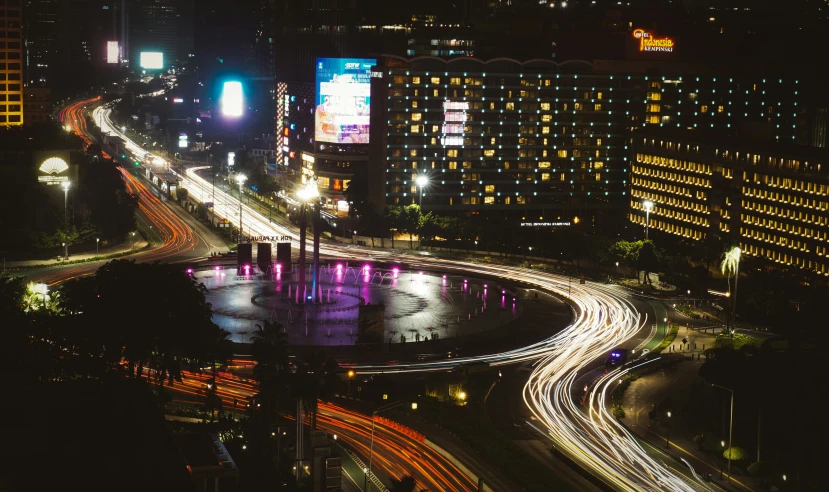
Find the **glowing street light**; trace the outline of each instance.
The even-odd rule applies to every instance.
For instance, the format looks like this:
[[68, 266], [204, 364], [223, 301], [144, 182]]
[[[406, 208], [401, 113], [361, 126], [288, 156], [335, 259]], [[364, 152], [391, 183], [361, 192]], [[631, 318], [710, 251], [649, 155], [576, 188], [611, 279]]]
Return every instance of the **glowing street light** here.
[[417, 185], [419, 189], [420, 195], [419, 205], [422, 206], [422, 201], [423, 191], [424, 187], [428, 186], [429, 182], [429, 178], [425, 175], [419, 175], [415, 180]]
[[133, 245], [132, 249], [134, 250], [136, 246], [135, 234], [134, 230], [133, 232], [130, 232], [130, 234], [133, 240]]
[[645, 228], [646, 236], [646, 240], [648, 239], [649, 219], [649, 215], [654, 205], [652, 201], [648, 200], [647, 200], [643, 202], [643, 206], [646, 212], [646, 223]]
[[99, 253], [99, 248], [100, 238], [96, 238], [96, 257]]
[[240, 209], [239, 213], [240, 217], [239, 238], [238, 244], [242, 242], [242, 234], [243, 230], [242, 213], [243, 185], [247, 179], [246, 175], [239, 173], [241, 174], [237, 174], [236, 179], [239, 185], [240, 205]]
[[64, 227], [68, 230], [68, 192], [71, 185], [70, 181], [64, 181], [61, 185], [64, 191], [65, 195], [65, 200], [64, 221]]

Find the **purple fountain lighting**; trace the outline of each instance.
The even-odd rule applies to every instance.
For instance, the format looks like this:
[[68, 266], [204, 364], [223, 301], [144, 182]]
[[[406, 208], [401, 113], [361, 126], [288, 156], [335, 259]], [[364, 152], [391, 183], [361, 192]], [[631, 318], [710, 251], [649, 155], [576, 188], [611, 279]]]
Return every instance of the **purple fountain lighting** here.
[[193, 274], [193, 270], [192, 268], [188, 268], [187, 271], [187, 273], [191, 275]]
[[398, 278], [399, 272], [399, 268], [395, 267], [392, 269], [393, 277], [394, 279]]

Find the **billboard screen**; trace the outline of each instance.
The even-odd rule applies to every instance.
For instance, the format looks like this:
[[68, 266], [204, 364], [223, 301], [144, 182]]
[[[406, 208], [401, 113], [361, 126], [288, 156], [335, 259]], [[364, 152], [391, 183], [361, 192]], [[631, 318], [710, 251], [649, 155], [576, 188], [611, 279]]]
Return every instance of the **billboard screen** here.
[[376, 63], [376, 59], [330, 58], [317, 58], [316, 81], [315, 139], [319, 142], [369, 144], [370, 112], [370, 70]]
[[140, 67], [146, 69], [163, 69], [163, 53], [159, 52], [140, 52]]
[[241, 117], [243, 112], [243, 94], [241, 82], [235, 81], [229, 81], [225, 83], [224, 81], [221, 99], [221, 110], [223, 115], [230, 117]]
[[107, 64], [115, 64], [119, 62], [119, 43], [116, 41], [107, 41]]

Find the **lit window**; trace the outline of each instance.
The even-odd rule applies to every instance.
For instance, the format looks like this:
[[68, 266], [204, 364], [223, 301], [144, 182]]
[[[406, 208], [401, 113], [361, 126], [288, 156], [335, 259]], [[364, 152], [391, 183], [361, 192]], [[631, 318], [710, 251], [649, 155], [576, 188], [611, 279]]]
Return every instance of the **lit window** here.
[[602, 92], [598, 92], [597, 95], [597, 99], [600, 100], [602, 99], [602, 94], [603, 96]]
[[410, 156], [412, 157], [416, 157], [417, 155], [417, 149], [410, 149]]
[[457, 157], [458, 155], [458, 150], [456, 149], [452, 149], [447, 151], [447, 157]]
[[708, 106], [706, 105], [702, 105], [700, 110], [702, 114], [703, 113], [707, 113], [708, 109]]
[[421, 117], [422, 117], [421, 113], [413, 113], [411, 116], [411, 120], [414, 121], [421, 121]]
[[458, 77], [453, 77], [451, 78], [450, 79], [450, 85], [460, 85], [461, 83], [461, 79]]
[[485, 192], [488, 193], [494, 193], [495, 191], [495, 186], [493, 185], [485, 185]]
[[602, 109], [602, 105], [598, 103], [597, 102], [594, 106], [594, 111], [601, 111]]
[[550, 179], [550, 173], [542, 173], [541, 178], [542, 181], [549, 181]]
[[457, 162], [455, 161], [450, 161], [449, 164], [449, 168], [450, 170], [454, 170], [457, 169]]
[[484, 150], [484, 156], [487, 157], [493, 157], [495, 154], [495, 150], [493, 149], [488, 149]]
[[719, 105], [717, 111], [718, 113], [722, 113], [724, 109], [725, 108], [721, 105]]
[[568, 150], [558, 150], [557, 155], [560, 158], [566, 158], [568, 154], [567, 151]]
[[506, 105], [505, 109], [508, 110], [514, 110], [514, 103], [512, 102], [507, 102]]
[[433, 92], [433, 96], [435, 97], [439, 97], [439, 91], [438, 89], [434, 89]]
[[600, 145], [599, 146], [602, 144], [602, 140], [601, 138], [597, 138], [596, 145]]
[[538, 165], [540, 169], [548, 169], [551, 167], [551, 163], [548, 161], [543, 161], [538, 163]]
[[418, 108], [418, 101], [412, 101], [412, 108]]
[[548, 114], [543, 114], [541, 118], [541, 121], [544, 122], [551, 122], [552, 120], [552, 115]]
[[544, 126], [543, 125], [541, 134], [549, 134], [550, 132], [550, 127], [548, 126]]
[[581, 110], [582, 108], [582, 104], [580, 103], [574, 103], [574, 110]]
[[411, 125], [411, 130], [410, 128], [411, 133], [420, 133], [420, 131], [421, 125]]
[[440, 78], [438, 77], [431, 77], [430, 82], [433, 84], [440, 84]]
[[495, 202], [495, 197], [493, 196], [486, 196], [488, 197], [484, 197], [484, 204], [494, 204]]
[[490, 142], [491, 145], [496, 145], [496, 139], [495, 137], [491, 137]]
[[541, 103], [540, 105], [540, 109], [543, 111], [549, 111], [550, 109], [550, 103]]
[[420, 84], [421, 82], [420, 77], [418, 76], [414, 76], [412, 79], [412, 83], [415, 84]]

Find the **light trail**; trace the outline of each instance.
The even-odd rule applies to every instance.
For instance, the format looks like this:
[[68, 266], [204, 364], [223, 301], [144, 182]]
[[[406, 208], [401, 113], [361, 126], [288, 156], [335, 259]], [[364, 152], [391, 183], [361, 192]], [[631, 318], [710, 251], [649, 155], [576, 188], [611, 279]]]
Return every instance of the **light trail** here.
[[[496, 354], [439, 361], [380, 366], [356, 366], [361, 373], [440, 371], [471, 363], [487, 363], [494, 366], [534, 361], [534, 368], [524, 388], [524, 402], [564, 453], [613, 488], [625, 491], [667, 489], [682, 491], [705, 490], [708, 486], [691, 481], [648, 454], [633, 436], [621, 427], [608, 412], [605, 398], [608, 386], [615, 376], [599, 378], [582, 409], [576, 378], [613, 348], [627, 341], [639, 331], [644, 322], [631, 303], [611, 288], [592, 283], [573, 285], [568, 277], [536, 272], [517, 267], [484, 265], [422, 257], [403, 256], [390, 252], [367, 254], [363, 250], [328, 244], [320, 247], [321, 254], [346, 259], [404, 261], [416, 268], [436, 269], [461, 274], [487, 275], [513, 282], [522, 282], [569, 299], [574, 312], [574, 321], [559, 333], [529, 346]], [[189, 168], [180, 177], [182, 185], [195, 201], [224, 203], [225, 207], [214, 206], [214, 214], [239, 226], [239, 200], [211, 184], [196, 173], [206, 167]], [[296, 229], [272, 222], [250, 207], [242, 204], [243, 224], [249, 236], [294, 236]]]

